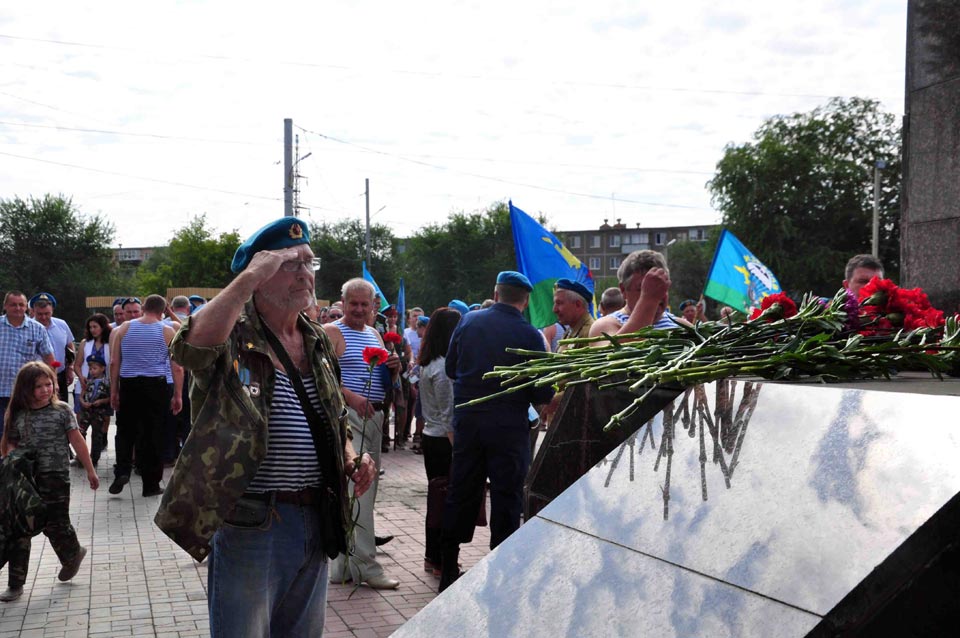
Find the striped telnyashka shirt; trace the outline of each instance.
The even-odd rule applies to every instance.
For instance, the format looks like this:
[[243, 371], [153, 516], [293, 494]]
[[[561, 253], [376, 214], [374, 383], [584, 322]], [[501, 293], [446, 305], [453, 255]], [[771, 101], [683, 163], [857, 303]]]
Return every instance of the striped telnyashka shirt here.
[[[369, 367], [363, 360], [363, 350], [367, 347], [383, 348], [374, 328], [366, 326], [364, 331], [355, 330], [338, 321], [334, 324], [341, 330], [345, 343], [345, 352], [339, 359], [341, 369], [343, 386], [352, 391], [366, 397], [366, 388], [367, 382], [370, 377]], [[384, 376], [379, 369], [374, 369], [369, 395], [370, 402], [381, 402], [385, 396]]]
[[132, 320], [122, 340], [120, 346], [121, 355], [120, 378], [130, 378], [139, 376], [148, 377], [165, 377], [170, 379], [170, 357], [167, 345], [164, 338], [164, 325], [161, 321], [145, 324], [136, 320]]
[[[267, 455], [247, 489], [251, 492], [284, 491], [298, 491], [307, 487], [321, 485], [321, 472], [309, 425], [294, 388], [287, 375], [277, 369], [275, 386], [268, 421], [268, 432]], [[302, 377], [307, 396], [321, 419], [320, 428], [327, 427], [325, 413], [321, 407], [314, 379], [309, 374]]]

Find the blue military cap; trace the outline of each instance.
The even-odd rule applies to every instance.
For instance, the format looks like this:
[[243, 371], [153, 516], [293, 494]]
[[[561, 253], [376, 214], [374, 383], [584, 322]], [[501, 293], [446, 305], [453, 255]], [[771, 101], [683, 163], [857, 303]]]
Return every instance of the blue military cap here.
[[592, 302], [593, 295], [589, 289], [582, 283], [565, 278], [561, 278], [556, 281], [555, 286], [557, 288], [571, 291], [579, 295], [588, 303]]
[[462, 315], [468, 314], [469, 310], [469, 306], [464, 302], [458, 299], [453, 299], [448, 303], [448, 307], [457, 311]]
[[232, 261], [231, 268], [232, 272], [239, 273], [245, 269], [254, 255], [261, 250], [275, 250], [303, 244], [309, 244], [309, 231], [306, 223], [295, 217], [283, 217], [262, 227], [241, 244], [237, 250]]
[[30, 298], [29, 303], [29, 307], [33, 308], [35, 304], [39, 301], [44, 301], [48, 303], [53, 307], [56, 308], [57, 302], [55, 298], [52, 294], [45, 292], [40, 292]]
[[86, 359], [87, 364], [93, 363], [97, 363], [105, 367], [106, 363], [105, 359], [101, 355], [95, 354], [90, 354]]
[[417, 318], [417, 325], [420, 326], [424, 326], [428, 325], [429, 321], [429, 317], [425, 315], [422, 315]]
[[498, 274], [496, 283], [499, 284], [508, 285], [522, 288], [529, 292], [532, 291], [533, 286], [532, 285], [527, 277], [521, 273], [514, 271], [503, 271]]

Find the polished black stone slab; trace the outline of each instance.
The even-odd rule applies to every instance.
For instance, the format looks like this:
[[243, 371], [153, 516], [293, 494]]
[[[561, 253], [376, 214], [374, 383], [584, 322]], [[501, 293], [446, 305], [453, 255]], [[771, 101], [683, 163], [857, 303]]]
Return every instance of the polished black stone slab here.
[[636, 431], [397, 632], [396, 636], [791, 636], [878, 635], [893, 627], [897, 636], [924, 635], [931, 628], [957, 625], [956, 590], [960, 561], [960, 419], [960, 397], [889, 392], [878, 382], [873, 390], [812, 385], [725, 381], [689, 389]]
[[656, 636], [711, 637], [774, 636], [802, 636], [818, 623], [819, 617], [632, 550], [536, 517], [393, 634], [397, 638], [454, 636], [525, 637]]
[[569, 487], [608, 454], [632, 435], [644, 422], [658, 413], [682, 392], [681, 386], [658, 387], [651, 394], [633, 419], [620, 428], [604, 432], [602, 427], [613, 416], [631, 405], [637, 397], [625, 388], [618, 387], [600, 391], [593, 385], [569, 386], [564, 392], [555, 417], [545, 434], [530, 468], [524, 488], [524, 519], [529, 520], [561, 493]]
[[928, 396], [810, 386], [766, 384], [752, 386], [720, 382], [687, 393], [540, 512], [540, 517], [819, 616], [826, 613], [960, 490], [960, 401], [956, 397]]

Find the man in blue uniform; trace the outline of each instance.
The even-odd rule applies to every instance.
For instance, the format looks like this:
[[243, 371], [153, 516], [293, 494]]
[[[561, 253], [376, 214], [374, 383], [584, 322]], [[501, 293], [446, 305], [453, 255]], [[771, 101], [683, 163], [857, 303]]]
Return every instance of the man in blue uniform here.
[[[488, 477], [491, 485], [490, 548], [495, 548], [519, 527], [522, 510], [522, 488], [530, 463], [528, 405], [548, 403], [553, 394], [552, 388], [544, 387], [519, 391], [473, 406], [455, 408], [453, 458], [443, 522], [441, 592], [459, 576], [458, 560], [460, 543], [471, 542], [485, 483]], [[505, 351], [510, 348], [545, 351], [542, 335], [526, 321], [522, 314], [528, 303], [532, 285], [524, 275], [513, 271], [499, 273], [494, 293], [495, 304], [486, 309], [466, 313], [452, 336], [445, 364], [446, 374], [454, 380], [454, 403], [458, 406], [471, 400], [493, 394], [500, 390], [500, 381], [481, 378], [498, 365], [512, 365], [520, 362], [523, 357]]]

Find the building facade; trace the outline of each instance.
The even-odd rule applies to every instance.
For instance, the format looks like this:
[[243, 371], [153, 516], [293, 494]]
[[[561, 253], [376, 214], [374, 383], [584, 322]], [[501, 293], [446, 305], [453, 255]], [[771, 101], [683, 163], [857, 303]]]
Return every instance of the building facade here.
[[634, 228], [630, 228], [619, 219], [611, 226], [606, 218], [602, 225], [595, 229], [568, 231], [558, 231], [557, 236], [571, 252], [587, 266], [595, 280], [604, 277], [614, 277], [623, 259], [630, 253], [637, 250], [646, 249], [658, 251], [669, 257], [669, 246], [682, 241], [704, 242], [708, 239], [710, 231], [719, 227], [715, 225], [679, 226], [661, 227], [641, 227], [638, 222]]

